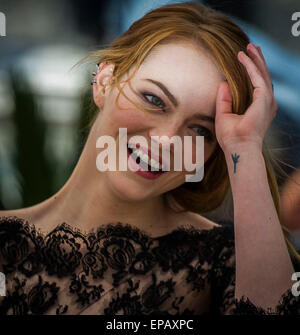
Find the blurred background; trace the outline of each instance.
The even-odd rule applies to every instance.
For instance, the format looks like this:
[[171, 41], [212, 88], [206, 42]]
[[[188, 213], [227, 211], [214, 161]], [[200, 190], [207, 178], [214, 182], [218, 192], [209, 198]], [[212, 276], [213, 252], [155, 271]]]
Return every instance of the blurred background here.
[[[88, 124], [95, 109], [91, 101], [91, 88], [92, 72], [96, 70], [92, 64], [86, 64], [72, 68], [89, 51], [100, 49], [129, 28], [132, 22], [144, 15], [147, 11], [165, 4], [184, 1], [128, 0], [79, 0], [75, 1], [69, 0], [0, 0], [0, 11], [6, 15], [6, 36], [0, 36], [0, 209], [14, 209], [31, 206], [48, 198], [58, 191], [68, 179], [77, 162], [88, 133]], [[292, 35], [292, 27], [296, 22], [291, 20], [293, 13], [300, 12], [300, 0], [249, 0], [245, 1], [223, 0], [211, 0], [202, 2], [229, 15], [246, 31], [252, 42], [261, 46], [272, 76], [279, 110], [267, 136], [266, 140], [275, 156], [282, 161], [280, 168], [300, 184], [300, 176], [296, 169], [300, 168], [300, 37]], [[293, 231], [291, 236], [297, 248], [300, 248], [300, 187], [295, 183], [290, 181], [283, 175], [278, 175], [283, 207], [284, 223]], [[206, 216], [215, 220], [227, 218], [232, 219], [232, 201], [230, 193], [223, 205], [218, 209]]]

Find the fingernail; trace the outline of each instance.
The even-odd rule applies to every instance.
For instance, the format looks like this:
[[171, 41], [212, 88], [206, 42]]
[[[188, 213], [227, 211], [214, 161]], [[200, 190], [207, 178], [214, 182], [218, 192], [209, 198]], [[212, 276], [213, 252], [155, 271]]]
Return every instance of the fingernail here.
[[256, 49], [255, 45], [252, 43], [251, 42], [248, 46], [249, 49], [251, 50]]
[[238, 57], [244, 57], [244, 52], [243, 51], [239, 51], [238, 53]]

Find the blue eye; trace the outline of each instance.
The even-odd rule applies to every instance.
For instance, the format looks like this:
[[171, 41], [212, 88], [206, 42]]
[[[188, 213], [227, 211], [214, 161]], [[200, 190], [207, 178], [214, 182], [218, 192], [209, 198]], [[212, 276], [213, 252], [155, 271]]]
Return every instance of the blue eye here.
[[213, 135], [212, 135], [211, 131], [210, 131], [206, 128], [202, 126], [195, 126], [190, 129], [198, 129], [194, 131], [198, 134], [196, 135], [204, 136], [207, 140], [211, 141], [213, 139]]
[[147, 101], [148, 102], [152, 105], [153, 105], [162, 109], [166, 108], [165, 107], [165, 105], [163, 101], [158, 97], [152, 94], [144, 93], [143, 94], [143, 95]]

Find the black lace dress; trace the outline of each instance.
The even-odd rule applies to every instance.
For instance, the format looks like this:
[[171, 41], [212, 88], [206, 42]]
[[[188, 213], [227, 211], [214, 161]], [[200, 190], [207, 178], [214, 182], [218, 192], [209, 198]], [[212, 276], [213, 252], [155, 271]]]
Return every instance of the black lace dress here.
[[[192, 315], [215, 314], [267, 314], [272, 312], [255, 306], [247, 299], [236, 301], [234, 297], [235, 275], [234, 233], [232, 224], [226, 223], [209, 230], [181, 227], [166, 235], [154, 238], [127, 224], [109, 224], [99, 227], [97, 231], [84, 234], [64, 223], [56, 227], [52, 232], [45, 236], [29, 223], [15, 217], [2, 217], [0, 221], [0, 271], [6, 275], [6, 296], [0, 298], [0, 314], [73, 314], [124, 315]], [[300, 300], [289, 290], [282, 297], [276, 309], [276, 314], [300, 314]]]

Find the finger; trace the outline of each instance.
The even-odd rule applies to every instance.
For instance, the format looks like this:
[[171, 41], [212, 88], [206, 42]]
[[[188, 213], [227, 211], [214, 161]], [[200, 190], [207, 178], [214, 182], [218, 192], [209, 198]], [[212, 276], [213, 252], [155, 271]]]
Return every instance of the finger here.
[[242, 51], [240, 51], [237, 56], [239, 61], [244, 65], [248, 73], [254, 88], [266, 89], [268, 87], [267, 86], [262, 74], [251, 58], [248, 56]]
[[257, 48], [263, 60], [266, 65], [266, 68], [268, 72], [269, 76], [272, 89], [273, 93], [274, 91], [274, 87], [271, 75], [270, 74], [267, 64], [265, 60], [265, 58], [260, 47], [258, 45]]
[[228, 83], [224, 81], [220, 84], [217, 95], [216, 104], [216, 118], [223, 114], [233, 113], [232, 112], [232, 96]]
[[249, 54], [252, 58], [258, 68], [262, 74], [269, 88], [270, 87], [271, 89], [272, 83], [271, 77], [264, 58], [261, 52], [258, 47], [254, 46], [251, 42], [247, 47], [247, 50]]
[[269, 71], [267, 67], [266, 62], [259, 47], [254, 45], [255, 44], [250, 43], [249, 45], [248, 43], [247, 49], [248, 53], [250, 53], [253, 57], [256, 62], [258, 67], [263, 74], [266, 74], [266, 78], [270, 79], [270, 76]]
[[260, 54], [265, 64], [267, 64], [264, 56], [260, 47], [258, 46], [256, 46], [256, 47]]

